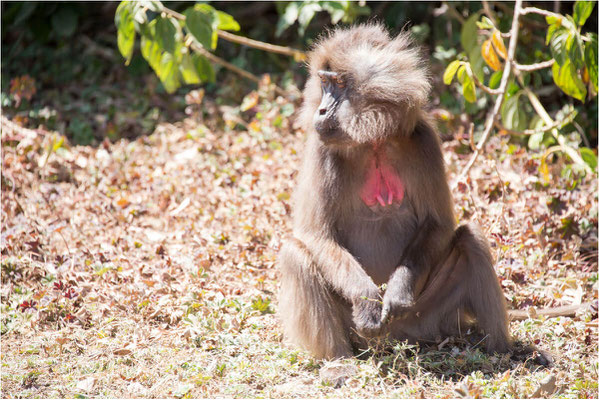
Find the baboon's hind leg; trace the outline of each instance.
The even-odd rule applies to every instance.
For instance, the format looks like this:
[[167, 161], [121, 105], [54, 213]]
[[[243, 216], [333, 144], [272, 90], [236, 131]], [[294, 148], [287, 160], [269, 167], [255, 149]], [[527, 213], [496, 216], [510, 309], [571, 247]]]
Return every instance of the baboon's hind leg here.
[[414, 306], [415, 313], [419, 313], [424, 317], [414, 317], [406, 321], [406, 326], [403, 330], [409, 335], [431, 339], [437, 334], [451, 332], [458, 333], [464, 314], [470, 314], [475, 318], [478, 326], [486, 336], [485, 345], [488, 352], [509, 352], [511, 342], [508, 331], [508, 323], [504, 297], [495, 272], [489, 247], [483, 236], [473, 226], [463, 225], [456, 230], [449, 254], [442, 264], [438, 267]]

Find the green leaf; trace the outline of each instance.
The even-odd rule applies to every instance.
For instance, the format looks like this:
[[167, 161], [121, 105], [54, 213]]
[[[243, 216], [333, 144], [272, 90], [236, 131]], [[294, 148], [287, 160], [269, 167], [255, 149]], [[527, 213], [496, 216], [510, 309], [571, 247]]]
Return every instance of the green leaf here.
[[593, 86], [596, 92], [598, 91], [598, 51], [598, 37], [596, 33], [590, 33], [590, 41], [586, 42], [585, 47], [585, 62], [587, 70], [589, 75], [589, 79]]
[[303, 37], [305, 33], [305, 30], [309, 24], [316, 13], [317, 12], [322, 11], [321, 5], [315, 2], [314, 3], [310, 2], [302, 3], [299, 12], [298, 18], [299, 26], [298, 33]]
[[503, 70], [498, 70], [492, 74], [489, 80], [489, 87], [492, 89], [496, 89], [499, 87], [501, 80], [503, 72]]
[[511, 130], [517, 131], [521, 131], [525, 129], [527, 125], [526, 114], [522, 106], [520, 108], [519, 99], [522, 93], [520, 92], [506, 99], [502, 105], [501, 113], [502, 121], [505, 127]]
[[464, 81], [462, 90], [465, 100], [471, 103], [477, 102], [476, 101], [476, 94], [475, 85], [474, 81], [472, 77], [468, 72], [464, 76]]
[[480, 14], [480, 11], [470, 16], [464, 24], [461, 31], [461, 37], [460, 37], [462, 48], [467, 52], [465, 53], [470, 53], [477, 44], [477, 25], [476, 23]]
[[557, 64], [562, 65], [564, 64], [567, 58], [566, 42], [570, 33], [567, 29], [561, 27], [555, 31], [550, 41], [550, 50], [553, 58], [556, 60]]
[[179, 65], [179, 69], [184, 82], [187, 84], [200, 84], [201, 80], [196, 67], [193, 62], [192, 57], [189, 53], [185, 53], [182, 55], [181, 64]]
[[161, 48], [170, 53], [174, 55], [175, 49], [175, 45], [176, 41], [175, 37], [177, 30], [174, 24], [170, 18], [165, 18], [159, 17], [155, 20], [157, 20], [155, 30], [156, 40]]
[[198, 54], [193, 54], [192, 58], [194, 65], [202, 82], [215, 82], [215, 73], [213, 68], [211, 64], [207, 58]]
[[561, 24], [559, 23], [555, 23], [553, 24], [549, 24], [546, 36], [546, 40], [545, 44], [548, 45], [549, 45], [551, 39], [555, 33], [561, 26]]
[[157, 74], [159, 73], [161, 58], [161, 52], [160, 47], [157, 42], [146, 36], [142, 36], [141, 41], [141, 51], [142, 55], [150, 65]]
[[515, 94], [521, 89], [519, 85], [513, 80], [513, 79], [509, 81], [506, 90], [506, 98], [508, 98]]
[[565, 63], [561, 66], [556, 63], [552, 66], [553, 78], [556, 85], [566, 94], [579, 100], [584, 102], [587, 93], [586, 88], [582, 80], [578, 75], [572, 64], [568, 58]]
[[462, 84], [464, 83], [464, 77], [466, 74], [466, 66], [463, 62], [458, 69], [457, 74], [458, 81]]
[[179, 68], [183, 79], [186, 84], [198, 84], [202, 82], [213, 82], [215, 79], [214, 71], [209, 61], [204, 57], [198, 54], [189, 55], [188, 53], [184, 53]]
[[568, 56], [572, 65], [577, 69], [583, 66], [583, 61], [584, 57], [583, 52], [583, 44], [580, 35], [577, 31], [572, 31], [574, 32], [570, 32], [566, 41], [566, 48]]
[[131, 3], [123, 1], [118, 5], [115, 15], [115, 23], [117, 27], [117, 43], [119, 50], [124, 58], [126, 59], [126, 66], [130, 63], [134, 49], [135, 37], [136, 36], [133, 16], [131, 12]]
[[443, 78], [443, 82], [447, 85], [451, 84], [452, 81], [457, 71], [457, 70], [461, 64], [459, 60], [455, 60], [448, 65], [444, 73]]
[[546, 16], [546, 21], [548, 25], [556, 24], [560, 25], [561, 23], [562, 18], [561, 16], [553, 15], [550, 15]]
[[60, 36], [65, 37], [70, 37], [75, 31], [77, 27], [78, 21], [78, 14], [71, 8], [66, 8], [63, 6], [52, 16], [51, 21], [52, 27], [55, 32]]
[[325, 1], [320, 3], [324, 10], [328, 12], [331, 17], [332, 24], [337, 24], [346, 14], [346, 9], [345, 5], [349, 6], [349, 2], [345, 4], [335, 1]]
[[544, 137], [544, 132], [539, 132], [531, 135], [530, 136], [528, 140], [528, 145], [529, 149], [534, 150], [539, 150]]
[[484, 16], [483, 15], [480, 22], [477, 22], [477, 27], [480, 29], [494, 29], [495, 27], [491, 20], [488, 17]]
[[178, 76], [178, 67], [176, 61], [173, 57], [173, 55], [165, 52], [162, 55], [157, 73], [157, 74], [165, 89], [169, 93], [173, 93], [180, 86], [180, 82]]
[[589, 16], [590, 16], [595, 5], [595, 1], [577, 1], [574, 6], [573, 18], [575, 22], [579, 27], [583, 26]]
[[[298, 2], [291, 2], [287, 4], [287, 5], [283, 14], [279, 18], [276, 29], [275, 36], [278, 37], [288, 28], [295, 23], [298, 18], [299, 14], [299, 7]], [[279, 4], [285, 4], [283, 3], [276, 3]]]
[[589, 167], [595, 171], [597, 167], [598, 161], [597, 162], [597, 157], [591, 149], [584, 147], [580, 149], [581, 157]]
[[481, 82], [484, 80], [484, 69], [485, 62], [482, 56], [481, 49], [480, 45], [476, 44], [472, 50], [468, 53], [468, 57], [472, 71]]
[[213, 49], [212, 44], [213, 27], [216, 23], [216, 19], [215, 14], [211, 11], [212, 7], [206, 4], [197, 4], [192, 8], [188, 8], [184, 13], [186, 19], [185, 23], [188, 31], [205, 49]]
[[216, 10], [217, 24], [217, 28], [222, 30], [235, 31], [240, 31], [240, 26], [236, 20], [230, 15], [224, 12]]

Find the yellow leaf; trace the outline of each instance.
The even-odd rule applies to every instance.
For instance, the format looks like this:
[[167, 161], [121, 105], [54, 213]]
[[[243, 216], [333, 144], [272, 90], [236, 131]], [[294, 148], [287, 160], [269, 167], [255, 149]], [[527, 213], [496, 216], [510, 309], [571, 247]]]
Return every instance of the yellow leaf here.
[[248, 126], [249, 130], [256, 132], [259, 132], [261, 129], [261, 125], [259, 121], [255, 119], [253, 120], [252, 120]]
[[481, 53], [483, 58], [488, 65], [495, 71], [499, 70], [501, 66], [501, 62], [500, 62], [494, 49], [490, 39], [487, 39], [482, 45], [481, 49]]
[[244, 112], [254, 107], [258, 104], [259, 98], [259, 96], [257, 92], [254, 91], [252, 92], [246, 96], [244, 98], [241, 105], [240, 110]]
[[130, 203], [130, 201], [125, 197], [121, 197], [121, 198], [117, 200], [117, 205], [123, 208], [127, 207]]
[[548, 166], [545, 160], [545, 157], [543, 157], [541, 161], [541, 165], [539, 167], [539, 172], [540, 172], [544, 183], [549, 183], [550, 181], [550, 175], [549, 171]]
[[589, 80], [589, 75], [588, 70], [585, 66], [582, 75], [582, 79], [585, 84], [588, 84]]
[[495, 49], [499, 56], [506, 60], [507, 57], [507, 53], [501, 34], [499, 30], [494, 30], [493, 34], [491, 39]]

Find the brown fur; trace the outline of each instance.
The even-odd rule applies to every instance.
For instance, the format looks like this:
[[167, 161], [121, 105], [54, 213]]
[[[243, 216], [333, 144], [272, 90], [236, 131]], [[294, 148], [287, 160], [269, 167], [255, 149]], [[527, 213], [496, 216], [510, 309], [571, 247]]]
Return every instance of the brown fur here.
[[[320, 359], [352, 356], [352, 345], [361, 342], [354, 332], [367, 336], [389, 334], [396, 339], [434, 340], [443, 335], [456, 334], [474, 319], [487, 336], [485, 345], [489, 351], [506, 351], [509, 347], [505, 306], [486, 240], [471, 226], [456, 228], [452, 199], [447, 183], [440, 144], [432, 123], [422, 110], [427, 101], [430, 84], [424, 62], [405, 32], [393, 38], [380, 25], [370, 24], [334, 31], [319, 42], [309, 57], [310, 76], [304, 91], [304, 103], [301, 117], [308, 136], [298, 187], [295, 194], [293, 238], [285, 243], [279, 255], [281, 274], [280, 311], [286, 337], [308, 349]], [[405, 187], [405, 196], [400, 205], [367, 207], [358, 195], [376, 141], [400, 177]], [[315, 131], [312, 120], [322, 97], [318, 70], [335, 71], [347, 83], [348, 107], [338, 109], [338, 125], [345, 135], [345, 140], [326, 144]], [[381, 323], [381, 314], [386, 308], [396, 319], [388, 323]], [[384, 283], [389, 286], [383, 295], [378, 286]]]

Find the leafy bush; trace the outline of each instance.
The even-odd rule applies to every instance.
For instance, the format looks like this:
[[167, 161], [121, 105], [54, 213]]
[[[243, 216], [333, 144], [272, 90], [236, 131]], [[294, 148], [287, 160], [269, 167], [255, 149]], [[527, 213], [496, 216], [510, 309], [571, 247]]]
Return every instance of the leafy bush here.
[[207, 4], [197, 4], [189, 8], [181, 15], [167, 8], [159, 1], [130, 2], [122, 1], [116, 10], [115, 21], [118, 31], [118, 48], [128, 64], [133, 56], [136, 34], [139, 32], [141, 53], [160, 79], [167, 92], [172, 93], [183, 84], [195, 84], [214, 81], [215, 77], [210, 61], [206, 58], [208, 50], [216, 49], [218, 36], [216, 30], [226, 30], [239, 31], [239, 25], [231, 16]]
[[[461, 44], [464, 51], [446, 67], [442, 81], [449, 86], [456, 76], [461, 88], [461, 92], [466, 102], [475, 103], [482, 92], [493, 97], [496, 101], [488, 115], [484, 131], [472, 159], [473, 163], [494, 127], [516, 136], [528, 136], [529, 148], [536, 149], [542, 146], [546, 149], [541, 159], [540, 172], [548, 180], [546, 159], [552, 152], [563, 152], [572, 160], [576, 169], [587, 173], [596, 172], [597, 157], [590, 149], [579, 146], [580, 142], [586, 140], [585, 133], [573, 131], [572, 123], [578, 112], [575, 106], [567, 105], [556, 111], [557, 121], [551, 117], [534, 92], [536, 82], [542, 82], [542, 70], [550, 68], [554, 84], [569, 96], [583, 103], [589, 99], [597, 99], [597, 34], [593, 32], [582, 33], [582, 28], [593, 10], [595, 3], [590, 1], [575, 2], [573, 15], [563, 15], [532, 7], [522, 8], [519, 0], [515, 6], [512, 19], [512, 26], [509, 32], [502, 32], [498, 27], [498, 21], [489, 9], [472, 14], [464, 23], [461, 33]], [[535, 51], [531, 64], [519, 64], [516, 59], [521, 16], [530, 15], [544, 15], [548, 30], [541, 40], [549, 47], [542, 51]], [[569, 138], [573, 132], [579, 137], [578, 141], [572, 142]], [[509, 39], [509, 47], [505, 47], [504, 38]], [[526, 97], [531, 107], [522, 104]]]

